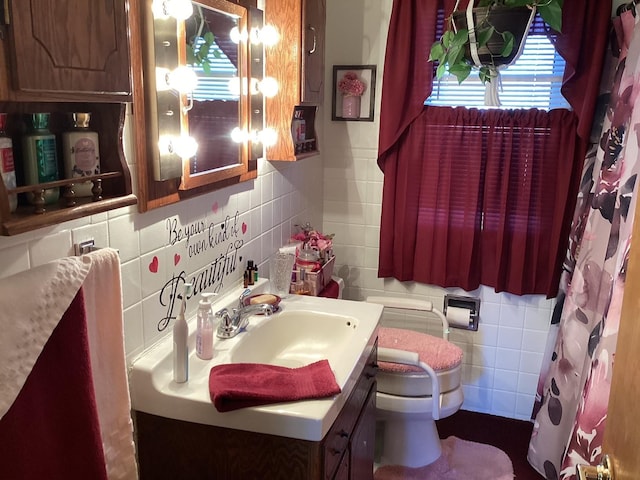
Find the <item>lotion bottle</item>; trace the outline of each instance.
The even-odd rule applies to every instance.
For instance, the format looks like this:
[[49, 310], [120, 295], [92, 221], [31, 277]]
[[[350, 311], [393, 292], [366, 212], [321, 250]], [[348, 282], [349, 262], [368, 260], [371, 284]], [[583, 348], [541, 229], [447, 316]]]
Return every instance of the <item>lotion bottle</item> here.
[[[7, 113], [0, 113], [0, 173], [7, 189], [14, 189], [17, 185], [14, 164], [12, 140], [6, 133], [5, 131], [7, 119]], [[17, 194], [8, 194], [10, 212], [15, 212], [17, 205]]]
[[[91, 114], [87, 113], [76, 112], [72, 114], [73, 124], [73, 129], [62, 134], [65, 171], [66, 178], [81, 178], [87, 176], [99, 174], [100, 170], [99, 142], [97, 133], [89, 129], [89, 125]], [[77, 197], [87, 197], [92, 196], [93, 181], [79, 182], [73, 186]]]
[[[23, 142], [24, 180], [27, 185], [34, 185], [59, 180], [56, 140], [55, 135], [48, 130], [49, 113], [36, 113], [31, 115], [33, 130], [23, 137]], [[44, 190], [44, 200], [46, 204], [57, 203], [59, 196], [59, 188], [55, 187]], [[34, 203], [35, 198], [32, 192], [27, 195], [29, 202]]]
[[210, 360], [213, 356], [214, 321], [214, 319], [210, 297], [214, 295], [214, 293], [202, 293], [202, 298], [199, 303], [199, 307], [197, 313], [196, 349], [196, 353], [198, 357], [204, 360]]
[[175, 383], [185, 383], [188, 379], [188, 337], [189, 333], [188, 325], [185, 318], [186, 302], [187, 296], [191, 294], [193, 284], [185, 283], [180, 312], [174, 324], [173, 331], [173, 374]]

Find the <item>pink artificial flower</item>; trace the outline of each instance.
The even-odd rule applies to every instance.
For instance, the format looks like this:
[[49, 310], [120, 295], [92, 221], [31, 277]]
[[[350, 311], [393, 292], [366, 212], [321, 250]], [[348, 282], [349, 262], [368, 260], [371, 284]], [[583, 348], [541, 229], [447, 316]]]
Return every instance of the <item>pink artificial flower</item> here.
[[343, 95], [361, 96], [364, 92], [366, 88], [365, 83], [361, 80], [360, 80], [355, 72], [347, 72], [343, 77], [338, 83], [338, 88]]

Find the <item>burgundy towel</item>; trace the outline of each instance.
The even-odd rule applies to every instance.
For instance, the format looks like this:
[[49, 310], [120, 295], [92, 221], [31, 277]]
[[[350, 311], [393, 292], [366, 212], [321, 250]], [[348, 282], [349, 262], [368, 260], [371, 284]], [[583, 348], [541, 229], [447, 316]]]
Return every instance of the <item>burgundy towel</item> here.
[[339, 295], [339, 284], [332, 279], [318, 295], [319, 297], [332, 298], [337, 299]]
[[81, 288], [49, 338], [18, 396], [0, 422], [0, 478], [16, 480], [45, 478], [49, 480], [106, 480], [107, 476], [96, 409], [89, 357], [83, 293]]
[[210, 372], [209, 381], [210, 396], [217, 410], [221, 412], [225, 412], [242, 408], [267, 404], [308, 399], [329, 397], [338, 394], [341, 390], [326, 359], [298, 368], [289, 368], [280, 366], [249, 363], [226, 364], [213, 367]]

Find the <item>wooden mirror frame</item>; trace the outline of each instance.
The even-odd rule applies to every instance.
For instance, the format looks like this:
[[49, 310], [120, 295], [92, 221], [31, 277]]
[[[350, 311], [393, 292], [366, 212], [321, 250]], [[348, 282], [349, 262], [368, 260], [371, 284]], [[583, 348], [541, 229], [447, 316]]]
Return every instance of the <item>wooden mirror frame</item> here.
[[[160, 181], [154, 180], [153, 161], [153, 153], [157, 143], [151, 135], [147, 119], [149, 112], [149, 100], [145, 90], [145, 76], [149, 74], [146, 67], [144, 41], [148, 34], [147, 27], [147, 15], [151, 15], [151, 0], [130, 0], [131, 53], [133, 85], [133, 132], [138, 188], [138, 209], [142, 212], [168, 205], [232, 185], [257, 178], [257, 158], [262, 156], [262, 145], [248, 145], [246, 167], [242, 173], [235, 172], [230, 176], [211, 174], [202, 175], [195, 181], [184, 183], [183, 177]], [[262, 129], [263, 99], [256, 99], [254, 95], [247, 104], [247, 119], [243, 120], [243, 124], [251, 124], [253, 129]], [[253, 51], [248, 50], [247, 54], [250, 65], [249, 73], [262, 72], [263, 66], [262, 46]], [[240, 1], [248, 11], [248, 25], [253, 25], [257, 22], [262, 22], [262, 11], [255, 8], [255, 0]], [[221, 0], [213, 0], [216, 5], [223, 3], [235, 4]], [[211, 0], [197, 0], [201, 4], [209, 4]]]

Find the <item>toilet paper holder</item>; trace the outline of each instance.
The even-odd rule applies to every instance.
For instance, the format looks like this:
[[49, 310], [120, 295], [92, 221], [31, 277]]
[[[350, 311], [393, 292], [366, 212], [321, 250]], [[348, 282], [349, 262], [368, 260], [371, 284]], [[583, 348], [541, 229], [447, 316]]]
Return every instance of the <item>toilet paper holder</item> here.
[[[467, 330], [478, 331], [480, 300], [479, 298], [464, 296], [450, 294], [446, 294], [444, 298], [443, 312], [446, 317], [448, 307], [453, 307], [462, 308], [470, 310], [470, 315], [469, 324]], [[459, 328], [466, 329], [462, 326], [450, 324], [450, 328]]]

